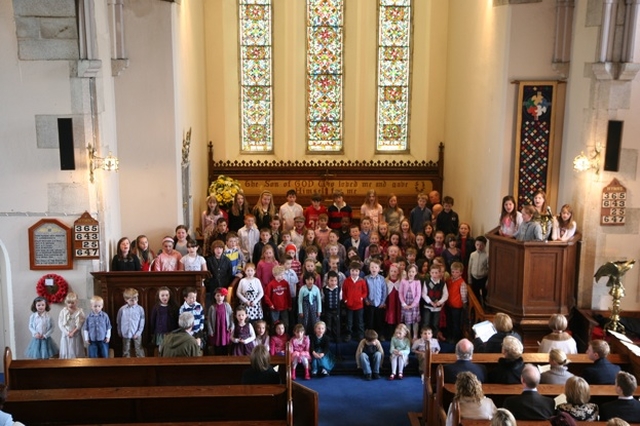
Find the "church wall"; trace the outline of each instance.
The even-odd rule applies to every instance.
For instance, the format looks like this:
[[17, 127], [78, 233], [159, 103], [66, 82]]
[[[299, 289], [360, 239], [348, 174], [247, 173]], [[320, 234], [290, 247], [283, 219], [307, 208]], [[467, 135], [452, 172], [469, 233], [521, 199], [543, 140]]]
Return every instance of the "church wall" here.
[[115, 101], [117, 116], [118, 153], [120, 157], [120, 184], [121, 215], [124, 235], [132, 239], [141, 234], [148, 235], [152, 249], [160, 249], [162, 236], [174, 234], [175, 226], [182, 223], [181, 175], [180, 171], [182, 128], [176, 121], [177, 108], [174, 60], [174, 37], [172, 33], [172, 8], [179, 7], [171, 3], [145, 0], [125, 3], [125, 22], [126, 52], [130, 64], [115, 80]]
[[[446, 20], [447, 6], [442, 2], [415, 2], [414, 21], [425, 23], [414, 26], [412, 110], [410, 129], [410, 154], [375, 155], [377, 36], [378, 19], [376, 2], [345, 1], [344, 61], [344, 154], [306, 155], [306, 3], [275, 0], [273, 4], [274, 26], [273, 30], [274, 154], [240, 154], [238, 46], [238, 19], [236, 1], [210, 2], [205, 3], [207, 54], [208, 130], [214, 145], [215, 160], [291, 160], [314, 159], [322, 161], [333, 160], [355, 160], [366, 161], [376, 159], [409, 160], [437, 160], [438, 143], [444, 140], [444, 83], [446, 79]], [[358, 198], [346, 200], [353, 205], [361, 205], [362, 199]]]
[[[106, 156], [108, 148], [115, 150], [112, 108], [108, 107], [111, 92], [108, 35], [106, 9], [97, 7], [95, 23], [98, 49], [97, 56], [102, 62], [95, 79], [99, 91], [98, 104], [99, 129], [96, 140], [92, 140], [89, 99], [89, 78], [77, 72], [78, 61], [70, 61], [66, 54], [55, 55], [49, 40], [41, 39], [38, 32], [25, 32], [25, 22], [45, 21], [48, 12], [54, 15], [61, 10], [75, 10], [72, 1], [69, 9], [67, 0], [59, 0], [54, 6], [48, 1], [43, 9], [38, 9], [41, 3], [16, 1], [15, 11], [13, 2], [0, 2], [0, 43], [3, 47], [0, 63], [0, 79], [3, 83], [3, 101], [0, 105], [0, 167], [4, 173], [0, 187], [0, 239], [4, 248], [0, 283], [3, 287], [1, 305], [4, 341], [12, 346], [15, 357], [22, 357], [30, 338], [27, 325], [32, 301], [36, 295], [36, 282], [46, 273], [56, 273], [64, 278], [81, 299], [81, 307], [88, 308], [86, 299], [92, 295], [93, 287], [88, 271], [101, 268], [100, 261], [73, 260], [73, 270], [30, 270], [28, 228], [44, 217], [55, 218], [69, 226], [86, 210], [97, 216], [104, 230], [119, 231], [118, 203], [112, 203], [113, 214], [99, 214], [104, 204], [103, 192], [117, 187], [117, 178], [97, 170], [96, 180], [100, 185], [89, 184], [86, 143], [98, 143], [98, 155]], [[57, 117], [73, 118], [75, 158], [75, 171], [61, 171], [58, 146]], [[30, 38], [30, 55], [18, 54], [17, 32], [22, 39]], [[77, 33], [67, 32], [66, 44], [77, 46]], [[51, 316], [56, 321], [62, 305], [51, 306]], [[56, 327], [52, 338], [59, 342], [60, 334]], [[102, 254], [109, 252], [104, 246]]]
[[[640, 112], [640, 85], [637, 77], [631, 82], [605, 80], [596, 82], [591, 66], [596, 59], [602, 6], [599, 2], [576, 2], [571, 67], [567, 96], [567, 112], [561, 171], [561, 186], [558, 204], [567, 202], [573, 205], [578, 225], [583, 234], [582, 264], [580, 269], [578, 303], [582, 306], [606, 309], [611, 306], [606, 279], [595, 285], [592, 277], [599, 266], [608, 261], [631, 259], [640, 260], [640, 251], [637, 241], [639, 230], [637, 199], [640, 187], [637, 177], [640, 124], [636, 118]], [[597, 142], [606, 146], [607, 120], [624, 120], [620, 172], [600, 172], [599, 176], [590, 171], [579, 173], [572, 171], [572, 160], [581, 151], [591, 154]], [[615, 177], [628, 189], [627, 225], [610, 227], [600, 225], [600, 203], [602, 189]], [[622, 303], [622, 310], [637, 310], [640, 299], [639, 269], [636, 265], [623, 279], [627, 294]], [[640, 46], [640, 37], [636, 35], [636, 53]], [[604, 151], [601, 157], [601, 169], [604, 162]], [[634, 61], [640, 62], [637, 52]]]

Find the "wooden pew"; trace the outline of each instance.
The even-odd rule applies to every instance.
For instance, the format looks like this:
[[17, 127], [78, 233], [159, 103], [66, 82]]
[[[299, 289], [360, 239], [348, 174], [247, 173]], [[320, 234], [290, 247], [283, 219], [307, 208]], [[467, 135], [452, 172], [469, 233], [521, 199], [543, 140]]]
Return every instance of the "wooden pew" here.
[[[425, 377], [429, 376], [434, 385], [435, 370], [439, 364], [450, 364], [456, 362], [456, 355], [451, 353], [435, 354], [428, 353], [426, 357]], [[568, 365], [569, 371], [579, 376], [584, 369], [593, 363], [586, 354], [568, 354], [567, 358], [571, 361]], [[472, 361], [477, 364], [484, 364], [490, 371], [493, 365], [497, 365], [499, 359], [503, 355], [499, 353], [474, 353]], [[549, 363], [549, 357], [547, 353], [523, 353], [523, 362], [539, 365]], [[612, 363], [619, 365], [626, 371], [629, 365], [629, 357], [625, 354], [620, 354], [612, 353], [606, 358]]]
[[[490, 420], [483, 420], [465, 419], [460, 417], [460, 413], [459, 406], [457, 402], [453, 402], [452, 411], [452, 424], [456, 425], [471, 426], [490, 426], [491, 422]], [[546, 421], [528, 421], [518, 420], [517, 422], [518, 426], [548, 426], [550, 422]], [[576, 424], [580, 426], [602, 426], [606, 425], [606, 422], [597, 422], [576, 421]]]
[[[434, 408], [431, 413], [431, 420], [430, 425], [444, 425], [446, 421], [446, 416], [449, 404], [453, 401], [453, 397], [455, 394], [455, 384], [448, 383], [444, 383], [444, 369], [441, 363], [436, 370], [436, 383], [434, 400], [435, 400]], [[506, 397], [522, 394], [523, 388], [521, 384], [485, 384], [482, 385], [483, 393], [492, 399], [497, 407], [501, 407]], [[591, 402], [600, 403], [616, 399], [618, 397], [614, 385], [590, 385]], [[564, 392], [564, 385], [541, 384], [536, 388], [540, 394], [554, 398]], [[633, 394], [636, 397], [640, 396], [640, 385]]]
[[[249, 356], [212, 356], [180, 358], [179, 361], [175, 358], [148, 357], [144, 358], [89, 358], [33, 360], [13, 360], [10, 349], [6, 347], [4, 356], [5, 374], [5, 382], [11, 390], [73, 388], [91, 388], [99, 384], [106, 387], [195, 385], [229, 385], [238, 384], [243, 371], [249, 367]], [[285, 381], [286, 360], [284, 356], [274, 356], [271, 360], [272, 364], [282, 366], [280, 369], [282, 381]]]
[[[190, 396], [200, 399], [204, 395], [212, 401], [220, 399], [216, 404], [227, 414], [214, 413], [209, 414], [197, 409], [193, 418], [178, 415], [161, 420], [165, 422], [189, 421], [193, 424], [205, 424], [207, 420], [242, 421], [253, 421], [256, 425], [263, 424], [257, 421], [276, 421], [283, 425], [318, 425], [318, 393], [291, 381], [289, 354], [285, 357], [272, 357], [272, 365], [278, 365], [284, 385], [279, 388], [257, 388], [238, 385], [243, 371], [249, 367], [249, 357], [137, 358], [50, 360], [12, 360], [10, 348], [5, 349], [5, 378], [10, 390], [9, 405], [13, 409], [14, 417], [30, 425], [41, 424], [44, 420], [33, 413], [30, 401], [39, 401], [42, 407], [48, 406], [63, 413], [57, 424], [94, 424], [97, 418], [88, 414], [76, 416], [72, 401], [75, 398], [100, 401], [86, 409], [83, 401], [81, 410], [88, 413], [99, 405], [109, 412], [105, 418], [99, 417], [101, 423], [135, 423], [160, 421], [148, 415], [167, 406], [167, 400]], [[255, 404], [266, 404], [285, 416], [275, 416], [276, 411], [261, 412], [260, 417], [245, 413]], [[236, 406], [225, 401], [231, 395], [236, 399], [244, 401]], [[111, 412], [126, 413], [119, 417]], [[127, 399], [134, 401], [129, 403], [118, 401]], [[96, 391], [96, 385], [104, 386]], [[169, 389], [180, 389], [172, 393]]]
[[287, 385], [225, 385], [223, 386], [159, 386], [62, 389], [10, 390], [4, 408], [17, 419], [31, 426], [46, 424], [64, 425], [71, 424], [95, 424], [96, 422], [119, 423], [187, 421], [200, 421], [279, 420], [282, 426], [287, 425]]

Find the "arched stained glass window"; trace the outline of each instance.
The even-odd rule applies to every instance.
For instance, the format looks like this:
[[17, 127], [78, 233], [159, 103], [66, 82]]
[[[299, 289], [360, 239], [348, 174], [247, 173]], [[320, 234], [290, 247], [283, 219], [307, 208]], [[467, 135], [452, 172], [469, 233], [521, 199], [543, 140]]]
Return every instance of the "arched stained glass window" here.
[[240, 53], [241, 115], [241, 151], [245, 153], [258, 153], [273, 152], [272, 117], [272, 7], [271, 0], [239, 0]]
[[307, 151], [312, 152], [341, 152], [343, 147], [343, 34], [344, 0], [307, 0], [307, 85], [308, 89], [307, 100]]
[[408, 131], [409, 123], [411, 34], [412, 21], [411, 0], [379, 0], [378, 81], [377, 128], [376, 152], [405, 152], [409, 151], [408, 142]]

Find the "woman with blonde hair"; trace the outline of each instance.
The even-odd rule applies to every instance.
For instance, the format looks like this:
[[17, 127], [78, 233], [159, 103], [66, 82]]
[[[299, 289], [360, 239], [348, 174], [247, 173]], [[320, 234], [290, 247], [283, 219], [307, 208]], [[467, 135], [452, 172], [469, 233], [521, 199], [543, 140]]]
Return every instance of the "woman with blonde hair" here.
[[577, 346], [575, 341], [571, 335], [565, 331], [567, 329], [568, 323], [566, 317], [561, 314], [552, 314], [547, 325], [553, 331], [542, 338], [538, 351], [540, 353], [547, 353], [552, 349], [559, 349], [568, 354], [577, 354]]
[[521, 376], [524, 365], [522, 356], [523, 350], [523, 345], [519, 340], [512, 336], [507, 336], [503, 339], [502, 346], [502, 353], [503, 357], [498, 359], [498, 364], [495, 368], [491, 370], [488, 376], [488, 383], [517, 384], [521, 383]]
[[490, 426], [517, 426], [516, 420], [512, 413], [508, 410], [504, 408], [497, 409], [495, 414], [491, 420]]
[[485, 343], [480, 338], [476, 338], [474, 341], [475, 352], [480, 353], [498, 353], [502, 352], [502, 345], [503, 339], [507, 336], [512, 336], [521, 342], [523, 342], [521, 336], [513, 330], [513, 322], [510, 316], [504, 313], [499, 312], [494, 316], [493, 324], [496, 331]]
[[565, 384], [568, 379], [574, 375], [569, 372], [567, 366], [570, 362], [567, 358], [566, 354], [560, 349], [552, 349], [549, 353], [549, 357], [550, 369], [541, 374], [540, 384]]
[[[469, 371], [459, 372], [456, 378], [455, 386], [456, 392], [453, 401], [458, 403], [460, 418], [483, 420], [489, 420], [493, 418], [497, 409], [493, 401], [489, 398], [484, 396], [481, 383], [475, 375]], [[446, 426], [453, 426], [453, 403], [449, 406], [446, 423]]]
[[271, 192], [267, 190], [263, 190], [258, 197], [258, 201], [254, 207], [252, 212], [256, 218], [256, 224], [259, 230], [266, 228], [270, 229], [270, 223], [272, 218], [276, 216], [276, 211], [275, 206], [273, 200], [273, 196]]
[[568, 413], [575, 419], [579, 421], [597, 421], [599, 414], [599, 410], [597, 404], [589, 402], [590, 398], [590, 390], [589, 385], [582, 377], [574, 376], [568, 379], [565, 384], [565, 392], [567, 402], [557, 406], [558, 412], [562, 411]]

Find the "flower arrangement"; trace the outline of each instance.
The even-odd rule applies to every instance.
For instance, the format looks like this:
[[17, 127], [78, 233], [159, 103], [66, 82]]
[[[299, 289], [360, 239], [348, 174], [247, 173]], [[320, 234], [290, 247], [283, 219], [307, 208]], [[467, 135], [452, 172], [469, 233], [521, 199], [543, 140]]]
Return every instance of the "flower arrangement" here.
[[237, 180], [223, 175], [220, 175], [209, 187], [209, 195], [215, 195], [218, 203], [223, 208], [229, 208], [233, 203], [234, 198], [237, 193], [242, 191], [240, 184]]
[[[37, 295], [43, 297], [50, 303], [60, 303], [64, 301], [68, 291], [68, 284], [64, 278], [55, 274], [47, 274], [40, 278], [36, 286]], [[54, 285], [50, 286], [46, 285], [46, 279], [52, 279]]]

